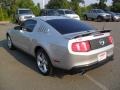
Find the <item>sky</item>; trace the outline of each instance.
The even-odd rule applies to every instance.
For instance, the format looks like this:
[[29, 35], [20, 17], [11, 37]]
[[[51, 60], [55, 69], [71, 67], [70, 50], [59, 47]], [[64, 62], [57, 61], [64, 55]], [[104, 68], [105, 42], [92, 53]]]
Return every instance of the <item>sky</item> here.
[[[85, 0], [85, 4], [86, 6], [90, 4], [98, 2], [100, 0]], [[42, 7], [42, 2], [43, 0], [32, 0], [36, 3], [40, 3], [42, 9], [43, 5]], [[112, 4], [112, 0], [107, 0], [107, 5], [111, 5]], [[44, 0], [45, 2], [46, 3], [50, 0]]]

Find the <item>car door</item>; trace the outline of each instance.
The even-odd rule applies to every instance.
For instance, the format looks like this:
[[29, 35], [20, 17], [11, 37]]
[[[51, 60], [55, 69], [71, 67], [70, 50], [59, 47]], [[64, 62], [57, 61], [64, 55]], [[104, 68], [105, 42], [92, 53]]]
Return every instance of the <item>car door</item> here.
[[92, 10], [91, 17], [93, 19], [95, 19], [96, 13], [96, 11], [94, 10]]
[[90, 18], [92, 17], [92, 10], [87, 13], [87, 17]]
[[37, 23], [37, 21], [30, 19], [32, 20], [27, 20], [21, 25], [22, 29], [21, 31], [20, 29], [17, 33], [17, 37], [16, 35], [17, 41], [17, 45], [18, 47], [26, 52], [30, 53], [32, 43], [33, 35], [34, 28]]

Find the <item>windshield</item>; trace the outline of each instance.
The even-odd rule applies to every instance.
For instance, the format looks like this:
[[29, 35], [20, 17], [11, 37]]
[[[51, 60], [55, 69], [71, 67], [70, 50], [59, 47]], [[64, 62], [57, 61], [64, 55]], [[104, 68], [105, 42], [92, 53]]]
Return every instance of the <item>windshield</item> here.
[[45, 21], [59, 32], [59, 33], [64, 34], [74, 33], [79, 32], [86, 31], [95, 30], [95, 28], [90, 25], [76, 20], [70, 19], [53, 19], [55, 20], [51, 20]]
[[31, 10], [19, 10], [19, 14], [33, 14]]
[[115, 15], [117, 14], [113, 12], [109, 12], [111, 13], [110, 14]]
[[116, 13], [110, 11], [107, 11], [105, 12], [113, 15], [116, 15]]
[[66, 9], [65, 14], [76, 14], [71, 10], [67, 10]]
[[47, 15], [50, 16], [59, 16], [59, 13], [57, 11], [53, 10], [48, 10]]
[[97, 13], [105, 13], [105, 11], [101, 10], [96, 10]]
[[116, 13], [116, 15], [120, 15], [120, 13]]

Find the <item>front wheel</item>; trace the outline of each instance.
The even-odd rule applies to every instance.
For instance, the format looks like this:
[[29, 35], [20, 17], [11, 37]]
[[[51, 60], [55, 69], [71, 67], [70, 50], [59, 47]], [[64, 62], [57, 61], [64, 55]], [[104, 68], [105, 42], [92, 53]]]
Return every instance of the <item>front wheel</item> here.
[[14, 46], [11, 39], [9, 35], [7, 37], [7, 45], [9, 49], [14, 49]]
[[99, 22], [103, 21], [103, 17], [99, 16], [97, 18], [98, 23]]
[[39, 49], [36, 54], [37, 65], [39, 70], [41, 74], [46, 75], [44, 76], [52, 74], [53, 70], [53, 68], [49, 58], [45, 51], [43, 49]]

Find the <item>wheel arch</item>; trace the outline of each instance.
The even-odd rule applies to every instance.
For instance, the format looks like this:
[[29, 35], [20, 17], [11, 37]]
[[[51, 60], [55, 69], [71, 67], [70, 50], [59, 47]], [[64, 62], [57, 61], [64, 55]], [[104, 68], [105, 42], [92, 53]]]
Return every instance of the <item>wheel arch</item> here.
[[44, 47], [40, 46], [36, 46], [34, 50], [34, 54], [36, 58], [37, 51], [41, 49], [46, 53], [49, 59], [51, 64], [53, 65], [51, 59], [49, 52], [48, 54], [48, 49], [47, 51]]

